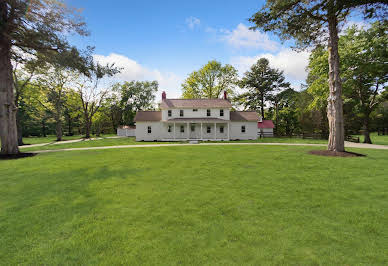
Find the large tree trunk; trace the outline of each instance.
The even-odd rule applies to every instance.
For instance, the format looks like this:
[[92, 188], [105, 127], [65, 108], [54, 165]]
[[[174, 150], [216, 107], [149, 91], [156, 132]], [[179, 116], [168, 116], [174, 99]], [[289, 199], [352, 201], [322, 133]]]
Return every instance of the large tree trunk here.
[[23, 141], [22, 128], [21, 120], [18, 116], [19, 116], [18, 113], [16, 118], [17, 119], [16, 123], [17, 125], [17, 134], [18, 142], [18, 146], [20, 146], [24, 145]]
[[47, 136], [46, 131], [46, 126], [44, 118], [41, 122], [42, 127], [41, 130], [42, 128], [42, 133], [43, 137], [46, 137]]
[[89, 139], [90, 138], [91, 122], [87, 116], [85, 119], [85, 138]]
[[261, 107], [262, 119], [264, 120], [265, 119], [264, 110], [264, 97], [261, 97]]
[[56, 137], [57, 139], [55, 140], [60, 141], [62, 140], [62, 124], [60, 119], [58, 117], [56, 120]]
[[328, 120], [329, 124], [329, 133], [328, 150], [333, 151], [343, 152], [345, 150], [344, 145], [344, 122], [343, 113], [342, 90], [342, 86], [340, 76], [340, 68], [338, 48], [338, 39], [337, 18], [333, 15], [328, 18], [329, 26], [329, 41], [328, 45], [329, 59], [329, 88], [330, 92], [328, 100], [327, 113]]
[[17, 132], [16, 117], [17, 109], [14, 103], [14, 94], [12, 72], [11, 57], [10, 53], [11, 45], [9, 40], [7, 40], [0, 36], [0, 125], [1, 147], [1, 154], [19, 154]]
[[369, 114], [367, 114], [364, 120], [364, 133], [363, 131], [364, 137], [364, 143], [367, 143], [372, 144], [371, 138], [370, 138], [369, 121]]

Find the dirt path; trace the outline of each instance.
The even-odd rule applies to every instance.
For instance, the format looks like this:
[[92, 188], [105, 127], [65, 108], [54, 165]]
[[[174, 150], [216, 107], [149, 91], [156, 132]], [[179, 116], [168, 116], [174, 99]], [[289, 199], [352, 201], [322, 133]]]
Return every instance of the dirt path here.
[[[202, 143], [198, 144], [150, 144], [130, 145], [108, 146], [95, 147], [75, 148], [69, 148], [63, 149], [51, 150], [33, 151], [39, 153], [51, 152], [66, 151], [71, 151], [94, 150], [115, 149], [130, 148], [142, 148], [163, 147], [186, 146], [218, 146], [222, 145], [222, 146], [245, 145], [261, 145], [284, 146], [313, 146], [324, 147], [328, 145], [324, 144], [315, 144], [293, 143]], [[366, 144], [347, 142], [345, 142], [345, 147], [350, 148], [358, 148], [375, 149], [379, 149], [388, 150], [388, 146], [380, 145]]]

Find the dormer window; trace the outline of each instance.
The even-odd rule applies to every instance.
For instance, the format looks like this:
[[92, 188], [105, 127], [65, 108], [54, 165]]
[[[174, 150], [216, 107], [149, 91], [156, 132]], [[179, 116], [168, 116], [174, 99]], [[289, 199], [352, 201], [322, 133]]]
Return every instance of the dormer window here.
[[184, 115], [184, 110], [180, 110], [180, 117], [183, 117]]
[[220, 111], [220, 115], [221, 117], [224, 116], [224, 110], [222, 108]]
[[209, 109], [207, 109], [207, 116], [210, 117], [211, 115], [211, 110]]
[[168, 117], [171, 117], [172, 115], [172, 110], [168, 110]]

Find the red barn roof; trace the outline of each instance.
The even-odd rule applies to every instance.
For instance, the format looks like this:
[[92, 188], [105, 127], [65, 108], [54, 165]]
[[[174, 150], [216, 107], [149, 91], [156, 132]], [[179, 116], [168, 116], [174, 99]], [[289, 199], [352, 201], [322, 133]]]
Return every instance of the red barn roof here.
[[274, 124], [273, 124], [272, 120], [262, 120], [262, 122], [258, 122], [258, 128], [274, 128]]

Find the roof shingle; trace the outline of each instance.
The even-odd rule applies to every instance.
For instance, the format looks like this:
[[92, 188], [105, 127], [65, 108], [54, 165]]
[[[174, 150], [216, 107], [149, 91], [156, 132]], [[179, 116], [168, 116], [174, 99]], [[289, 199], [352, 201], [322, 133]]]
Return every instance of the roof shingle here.
[[161, 109], [174, 108], [231, 108], [232, 104], [227, 100], [223, 99], [166, 99], [161, 102], [160, 107]]
[[251, 121], [255, 122], [259, 121], [259, 117], [256, 111], [231, 111], [230, 114], [230, 120], [233, 121]]
[[162, 118], [161, 111], [138, 111], [134, 119], [135, 122], [140, 121], [160, 121]]

